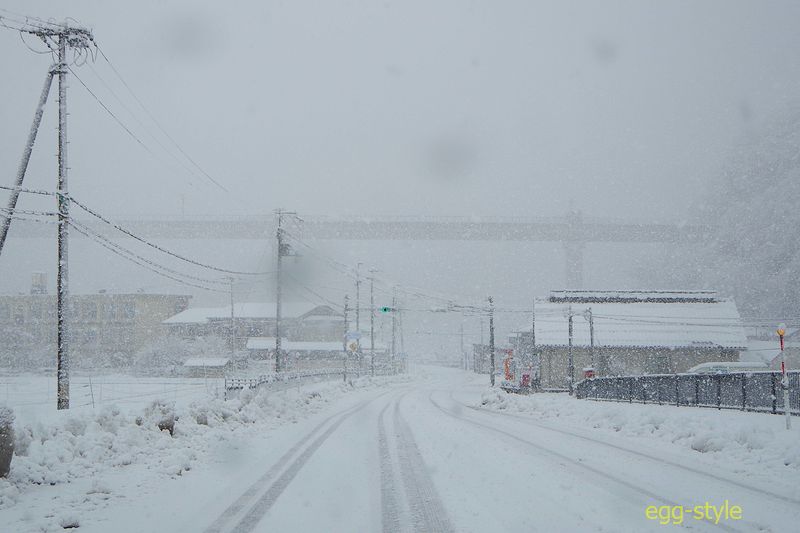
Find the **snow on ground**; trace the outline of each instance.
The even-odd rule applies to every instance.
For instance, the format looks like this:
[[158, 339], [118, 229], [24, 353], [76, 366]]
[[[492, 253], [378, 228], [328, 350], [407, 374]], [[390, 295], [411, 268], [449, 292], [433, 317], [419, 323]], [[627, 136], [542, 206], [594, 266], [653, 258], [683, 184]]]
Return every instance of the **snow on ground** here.
[[[16, 420], [24, 454], [14, 460], [12, 478], [1, 485], [0, 531], [57, 531], [76, 524], [85, 533], [161, 531], [222, 533], [272, 531], [394, 531], [623, 532], [662, 531], [665, 525], [688, 531], [790, 532], [800, 519], [797, 453], [800, 431], [785, 432], [779, 416], [695, 408], [586, 401], [550, 393], [524, 397], [486, 388], [487, 378], [459, 370], [412, 366], [412, 377], [355, 380], [352, 386], [332, 381], [253, 393], [226, 402], [211, 395], [177, 406], [174, 438], [156, 424], [171, 411], [160, 404], [101, 408], [95, 411], [63, 413], [37, 424]], [[685, 510], [708, 504], [717, 507], [728, 501], [744, 510], [741, 519], [697, 518]], [[648, 507], [673, 512], [667, 521], [646, 516]]]
[[[528, 396], [509, 394], [495, 388], [485, 390], [477, 407], [510, 413], [524, 414], [539, 420], [626, 438], [629, 442], [641, 442], [649, 446], [660, 446], [665, 452], [688, 451], [695, 455], [700, 454], [721, 468], [761, 478], [765, 482], [777, 479], [800, 479], [800, 418], [794, 417], [792, 430], [786, 430], [784, 416], [727, 410], [616, 402], [603, 402], [576, 399], [565, 394], [536, 394]], [[794, 492], [800, 496], [800, 489]]]
[[[119, 499], [130, 497], [140, 487], [151, 486], [186, 474], [198, 465], [207, 462], [211, 453], [222, 445], [307, 417], [350, 392], [378, 387], [389, 378], [359, 378], [347, 384], [340, 381], [330, 381], [285, 387], [275, 390], [265, 387], [257, 391], [245, 390], [237, 398], [225, 401], [202, 383], [176, 388], [174, 382], [160, 393], [161, 382], [136, 381], [139, 387], [136, 403], [130, 404], [130, 396], [120, 395], [118, 402], [108, 399], [97, 409], [81, 409], [65, 411], [45, 410], [39, 403], [16, 405], [24, 414], [17, 417], [15, 425], [15, 452], [9, 477], [0, 481], [0, 523], [5, 524], [2, 531], [55, 531], [71, 525], [79, 525], [81, 520]], [[158, 427], [159, 421], [175, 417], [174, 436]], [[37, 378], [25, 377], [27, 383], [37, 383]], [[185, 392], [191, 392], [192, 401], [187, 401]], [[26, 412], [25, 407], [37, 408]]]
[[[70, 382], [70, 413], [91, 412], [99, 407], [114, 405], [123, 410], [142, 408], [156, 398], [174, 403], [179, 406], [187, 405], [193, 401], [212, 395], [223, 396], [223, 378], [148, 377], [135, 376], [120, 374], [87, 376], [73, 375]], [[18, 419], [22, 421], [40, 421], [56, 419], [62, 414], [55, 410], [56, 400], [56, 380], [54, 375], [21, 374], [10, 376], [0, 376], [0, 402], [13, 409]]]

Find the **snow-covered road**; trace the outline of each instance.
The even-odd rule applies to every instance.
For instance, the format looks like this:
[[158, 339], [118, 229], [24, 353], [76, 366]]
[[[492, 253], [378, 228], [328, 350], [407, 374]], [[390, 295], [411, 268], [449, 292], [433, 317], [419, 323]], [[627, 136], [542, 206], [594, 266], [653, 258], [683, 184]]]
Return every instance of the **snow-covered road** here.
[[[81, 520], [81, 531], [285, 532], [450, 531], [654, 531], [678, 527], [698, 531], [792, 531], [800, 520], [797, 468], [786, 467], [787, 477], [781, 480], [758, 477], [758, 467], [721, 463], [700, 453], [657, 440], [637, 439], [575, 424], [573, 419], [546, 419], [481, 407], [481, 396], [487, 390], [484, 377], [455, 370], [427, 368], [410, 381], [349, 393], [323, 410], [300, 421], [248, 439], [231, 449], [230, 441], [221, 442], [215, 461], [157, 485], [144, 483], [142, 494], [133, 492]], [[720, 507], [726, 501], [742, 508], [742, 518], [722, 517], [717, 524], [693, 517], [692, 508], [706, 504]], [[645, 406], [586, 403], [586, 409], [637, 409]], [[674, 409], [678, 416], [695, 416], [696, 409], [646, 406], [650, 409]], [[649, 506], [663, 509], [660, 519], [645, 516]], [[721, 412], [717, 416], [737, 416], [741, 413]]]

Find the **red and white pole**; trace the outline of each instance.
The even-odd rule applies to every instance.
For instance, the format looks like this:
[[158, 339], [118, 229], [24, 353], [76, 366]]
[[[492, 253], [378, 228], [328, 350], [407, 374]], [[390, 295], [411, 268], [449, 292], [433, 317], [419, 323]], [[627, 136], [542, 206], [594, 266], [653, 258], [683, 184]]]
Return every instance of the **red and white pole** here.
[[780, 340], [781, 360], [781, 371], [782, 375], [781, 384], [783, 392], [783, 401], [786, 425], [787, 430], [791, 429], [791, 418], [789, 392], [788, 374], [786, 372], [786, 361], [784, 347], [785, 324], [781, 323], [778, 327], [777, 332]]

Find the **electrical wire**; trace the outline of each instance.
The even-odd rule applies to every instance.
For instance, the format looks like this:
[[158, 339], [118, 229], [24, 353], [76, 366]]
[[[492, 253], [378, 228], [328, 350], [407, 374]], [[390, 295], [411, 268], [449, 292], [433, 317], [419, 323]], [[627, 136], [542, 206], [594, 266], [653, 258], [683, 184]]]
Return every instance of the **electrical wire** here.
[[182, 284], [196, 288], [212, 292], [225, 293], [229, 291], [207, 287], [194, 283], [192, 283], [158, 270], [149, 266], [145, 263], [124, 254], [113, 247], [108, 245], [101, 240], [96, 238], [89, 233], [84, 231], [81, 227], [71, 222], [69, 223], [77, 232], [94, 241], [115, 254], [154, 273]]
[[181, 153], [188, 161], [212, 183], [221, 189], [226, 192], [230, 192], [227, 188], [222, 185], [200, 166], [180, 145], [165, 129], [138, 97], [105, 53], [101, 47], [95, 43], [95, 46], [100, 55], [106, 62], [142, 109], [164, 135]]
[[[160, 163], [168, 166], [170, 166], [166, 163], [126, 125], [98, 96], [95, 92], [91, 90], [88, 86], [75, 72], [69, 65], [68, 68], [73, 75], [86, 90], [94, 99], [130, 137], [145, 150], [156, 160]], [[187, 180], [190, 185], [196, 188], [194, 183], [190, 180]]]
[[[195, 175], [195, 171], [190, 168], [153, 133], [143, 121], [139, 119], [137, 115], [131, 110], [114, 90], [105, 80], [95, 68], [89, 63], [89, 68], [105, 88], [122, 107], [156, 143], [163, 151], [167, 154], [182, 168], [189, 174]], [[212, 182], [226, 192], [231, 192], [214, 181]]]
[[139, 236], [124, 228], [108, 219], [80, 202], [73, 197], [69, 196], [70, 201], [84, 211], [124, 234], [154, 249], [171, 256], [191, 264], [215, 271], [242, 276], [262, 276], [274, 273], [270, 271], [262, 272], [251, 272], [230, 270], [203, 263], [186, 257], [166, 249]]
[[198, 277], [175, 270], [145, 258], [109, 239], [85, 225], [70, 219], [70, 223], [74, 228], [75, 224], [85, 231], [91, 233], [97, 238], [118, 250], [124, 253], [134, 256], [138, 259], [156, 268], [161, 269], [172, 274], [196, 281], [206, 283], [224, 285], [228, 285], [230, 281], [224, 280]]
[[[236, 271], [222, 268], [200, 262], [178, 254], [151, 242], [135, 234], [98, 213], [70, 195], [64, 195], [69, 199], [71, 204], [73, 204], [99, 220], [126, 235], [161, 252], [191, 264], [211, 270], [239, 276], [259, 276], [270, 275], [274, 273], [273, 271], [258, 272], [252, 272]], [[51, 196], [57, 196], [58, 193], [50, 191], [27, 189], [20, 187], [13, 187], [0, 185], [0, 189], [9, 190], [15, 190], [24, 193]]]
[[296, 283], [297, 285], [316, 297], [337, 309], [343, 309], [342, 305], [334, 302], [331, 300], [321, 295], [306, 285], [291, 274], [287, 272], [284, 272], [285, 275]]
[[12, 191], [17, 191], [23, 193], [40, 195], [51, 196], [56, 196], [57, 194], [56, 192], [30, 189], [21, 187], [0, 185], [0, 189]]

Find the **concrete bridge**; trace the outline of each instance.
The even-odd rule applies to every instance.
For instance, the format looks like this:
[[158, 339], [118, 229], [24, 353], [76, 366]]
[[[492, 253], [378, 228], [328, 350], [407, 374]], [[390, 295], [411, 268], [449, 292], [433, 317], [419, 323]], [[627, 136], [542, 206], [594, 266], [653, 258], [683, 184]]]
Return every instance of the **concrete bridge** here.
[[[571, 288], [582, 288], [583, 256], [586, 242], [668, 243], [681, 244], [703, 241], [713, 228], [707, 226], [643, 223], [635, 223], [612, 219], [583, 217], [578, 211], [563, 217], [516, 218], [512, 217], [373, 217], [303, 216], [296, 229], [288, 228], [289, 232], [302, 235], [305, 239], [334, 240], [433, 240], [562, 242], [565, 248], [566, 256], [567, 284]], [[209, 217], [162, 217], [149, 219], [119, 220], [119, 224], [134, 233], [151, 239], [272, 239], [275, 234], [275, 220], [273, 216]], [[54, 226], [14, 220], [11, 237], [20, 238], [50, 237], [54, 234]], [[84, 221], [95, 229], [104, 230], [101, 223], [96, 221]]]

